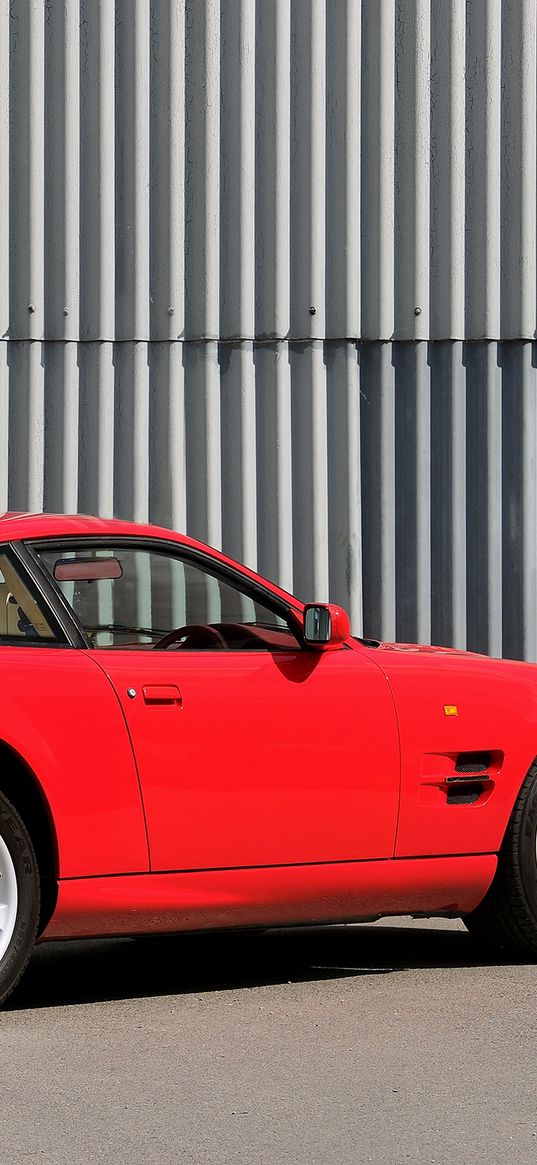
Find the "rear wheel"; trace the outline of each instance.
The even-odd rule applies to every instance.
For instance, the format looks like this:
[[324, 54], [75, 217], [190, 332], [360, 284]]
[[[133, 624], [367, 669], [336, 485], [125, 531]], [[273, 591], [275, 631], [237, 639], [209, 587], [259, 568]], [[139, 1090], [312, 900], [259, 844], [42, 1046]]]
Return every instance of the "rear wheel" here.
[[0, 1004], [4, 1002], [18, 982], [27, 964], [35, 941], [39, 919], [40, 889], [36, 858], [29, 834], [19, 814], [8, 800], [0, 792]]
[[497, 873], [485, 898], [475, 911], [463, 918], [471, 935], [491, 948], [503, 948], [519, 955], [537, 956], [537, 764], [534, 764], [527, 775], [515, 804], [500, 853]]

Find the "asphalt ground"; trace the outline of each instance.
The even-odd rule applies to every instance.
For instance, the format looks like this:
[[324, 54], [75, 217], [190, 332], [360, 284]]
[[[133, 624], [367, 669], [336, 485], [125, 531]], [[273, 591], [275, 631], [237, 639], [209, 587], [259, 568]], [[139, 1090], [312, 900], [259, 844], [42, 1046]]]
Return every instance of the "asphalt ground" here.
[[90, 1162], [237, 1165], [293, 1165], [424, 1162], [428, 1165], [537, 1163], [537, 1113], [536, 966], [486, 960], [458, 922], [391, 920], [371, 925], [270, 932], [49, 944], [37, 949], [26, 977], [0, 1015], [0, 1164], [83, 1165]]

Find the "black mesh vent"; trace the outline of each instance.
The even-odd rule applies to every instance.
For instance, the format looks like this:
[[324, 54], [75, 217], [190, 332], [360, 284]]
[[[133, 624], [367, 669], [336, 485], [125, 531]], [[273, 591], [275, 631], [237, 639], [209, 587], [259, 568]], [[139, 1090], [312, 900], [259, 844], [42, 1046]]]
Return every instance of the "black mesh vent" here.
[[455, 772], [459, 773], [478, 774], [486, 771], [491, 763], [491, 756], [490, 752], [466, 752], [459, 754], [455, 767]]
[[473, 788], [454, 786], [448, 790], [447, 799], [447, 803], [451, 805], [469, 805], [474, 803], [479, 799], [481, 791]]

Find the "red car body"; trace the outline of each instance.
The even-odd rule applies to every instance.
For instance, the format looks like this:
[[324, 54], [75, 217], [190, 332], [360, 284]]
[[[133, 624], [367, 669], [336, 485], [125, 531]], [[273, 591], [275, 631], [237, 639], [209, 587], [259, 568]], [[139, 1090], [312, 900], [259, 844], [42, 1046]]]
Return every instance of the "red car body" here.
[[[353, 920], [393, 914], [466, 914], [480, 903], [493, 880], [499, 851], [517, 795], [537, 752], [537, 672], [533, 666], [438, 648], [369, 643], [351, 637], [325, 651], [302, 641], [304, 604], [220, 553], [169, 530], [95, 518], [13, 514], [0, 517], [0, 543], [30, 582], [42, 607], [52, 606], [64, 630], [62, 642], [0, 642], [0, 773], [10, 772], [7, 794], [30, 828], [46, 890], [41, 939]], [[216, 577], [221, 572], [287, 620], [297, 638], [270, 650], [270, 642], [223, 649], [148, 650], [150, 644], [100, 645], [69, 635], [69, 603], [39, 557], [52, 546], [61, 559], [74, 547], [83, 558], [86, 545], [94, 555], [102, 547], [156, 548], [168, 556], [192, 556]]]

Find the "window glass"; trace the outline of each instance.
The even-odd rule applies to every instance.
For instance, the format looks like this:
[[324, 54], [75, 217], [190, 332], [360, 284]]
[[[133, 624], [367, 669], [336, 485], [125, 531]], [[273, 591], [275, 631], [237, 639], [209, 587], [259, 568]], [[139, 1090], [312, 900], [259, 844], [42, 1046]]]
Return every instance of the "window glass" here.
[[27, 585], [20, 576], [11, 559], [6, 554], [0, 553], [0, 639], [15, 639], [25, 643], [46, 640], [54, 640], [56, 636], [51, 625]]
[[189, 650], [282, 650], [297, 649], [297, 641], [282, 617], [250, 595], [191, 561], [143, 549], [86, 547], [73, 551], [67, 548], [37, 549], [40, 558], [55, 580], [93, 644], [99, 647], [151, 647], [173, 632], [182, 632], [162, 648]]

